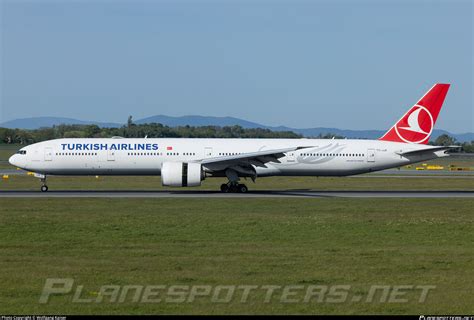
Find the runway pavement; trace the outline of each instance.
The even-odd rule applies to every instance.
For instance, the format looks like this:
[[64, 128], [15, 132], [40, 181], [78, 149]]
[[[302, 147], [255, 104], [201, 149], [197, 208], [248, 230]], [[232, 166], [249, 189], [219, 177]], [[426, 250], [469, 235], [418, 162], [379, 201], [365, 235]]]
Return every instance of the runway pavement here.
[[474, 198], [474, 191], [325, 191], [303, 190], [267, 191], [251, 191], [245, 194], [233, 193], [224, 193], [212, 191], [141, 191], [137, 190], [129, 191], [116, 191], [112, 190], [98, 191], [50, 191], [43, 193], [39, 191], [32, 191], [11, 190], [7, 191], [0, 191], [0, 198], [95, 198], [276, 198], [280, 197], [311, 198], [393, 198]]

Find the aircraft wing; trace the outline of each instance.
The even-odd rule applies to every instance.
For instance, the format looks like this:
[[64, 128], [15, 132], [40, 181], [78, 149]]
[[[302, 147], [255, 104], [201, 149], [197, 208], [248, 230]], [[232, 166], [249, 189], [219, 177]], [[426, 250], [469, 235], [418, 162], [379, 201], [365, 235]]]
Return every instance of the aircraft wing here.
[[457, 149], [461, 148], [461, 146], [436, 146], [434, 147], [430, 147], [422, 149], [413, 150], [407, 151], [403, 151], [395, 152], [398, 154], [403, 156], [408, 155], [406, 156], [413, 155], [417, 155], [426, 153], [433, 152], [448, 150]]
[[226, 156], [222, 156], [207, 158], [195, 161], [202, 164], [203, 166], [212, 171], [221, 171], [229, 168], [233, 169], [237, 172], [246, 175], [255, 176], [256, 172], [253, 166], [262, 167], [266, 167], [265, 163], [272, 162], [280, 163], [279, 158], [285, 157], [285, 153], [312, 147], [293, 147], [289, 148], [278, 149], [258, 151], [257, 152], [243, 153], [236, 155]]

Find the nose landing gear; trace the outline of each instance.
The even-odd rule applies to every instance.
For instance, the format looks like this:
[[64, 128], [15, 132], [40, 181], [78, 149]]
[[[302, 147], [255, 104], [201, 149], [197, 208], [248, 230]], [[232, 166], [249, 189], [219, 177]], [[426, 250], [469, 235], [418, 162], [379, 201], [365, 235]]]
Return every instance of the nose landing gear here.
[[40, 189], [42, 193], [43, 192], [47, 192], [48, 190], [48, 186], [46, 184], [46, 176], [44, 175], [34, 175], [39, 177], [42, 184]]

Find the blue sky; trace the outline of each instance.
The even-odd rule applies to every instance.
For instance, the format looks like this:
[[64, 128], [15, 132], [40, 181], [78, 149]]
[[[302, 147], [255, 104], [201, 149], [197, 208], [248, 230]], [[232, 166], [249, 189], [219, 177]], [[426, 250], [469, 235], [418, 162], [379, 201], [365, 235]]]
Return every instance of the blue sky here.
[[1, 105], [0, 122], [17, 118], [39, 116], [59, 116], [98, 121], [124, 122], [130, 113], [137, 119], [158, 114], [177, 116], [191, 114], [238, 117], [268, 125], [283, 125], [300, 128], [321, 126], [348, 129], [387, 129], [436, 82], [453, 83], [436, 127], [458, 133], [474, 130], [473, 77], [473, 6], [471, 1], [236, 1], [103, 1], [23, 1], [1, 0]]

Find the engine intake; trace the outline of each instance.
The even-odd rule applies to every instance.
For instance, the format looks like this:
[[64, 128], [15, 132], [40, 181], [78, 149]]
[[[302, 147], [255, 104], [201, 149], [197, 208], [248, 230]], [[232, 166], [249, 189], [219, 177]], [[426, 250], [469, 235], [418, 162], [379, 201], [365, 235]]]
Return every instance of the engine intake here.
[[202, 168], [201, 164], [197, 163], [173, 162], [164, 162], [161, 169], [162, 185], [164, 186], [181, 187], [185, 187], [200, 186], [202, 181], [205, 177]]

